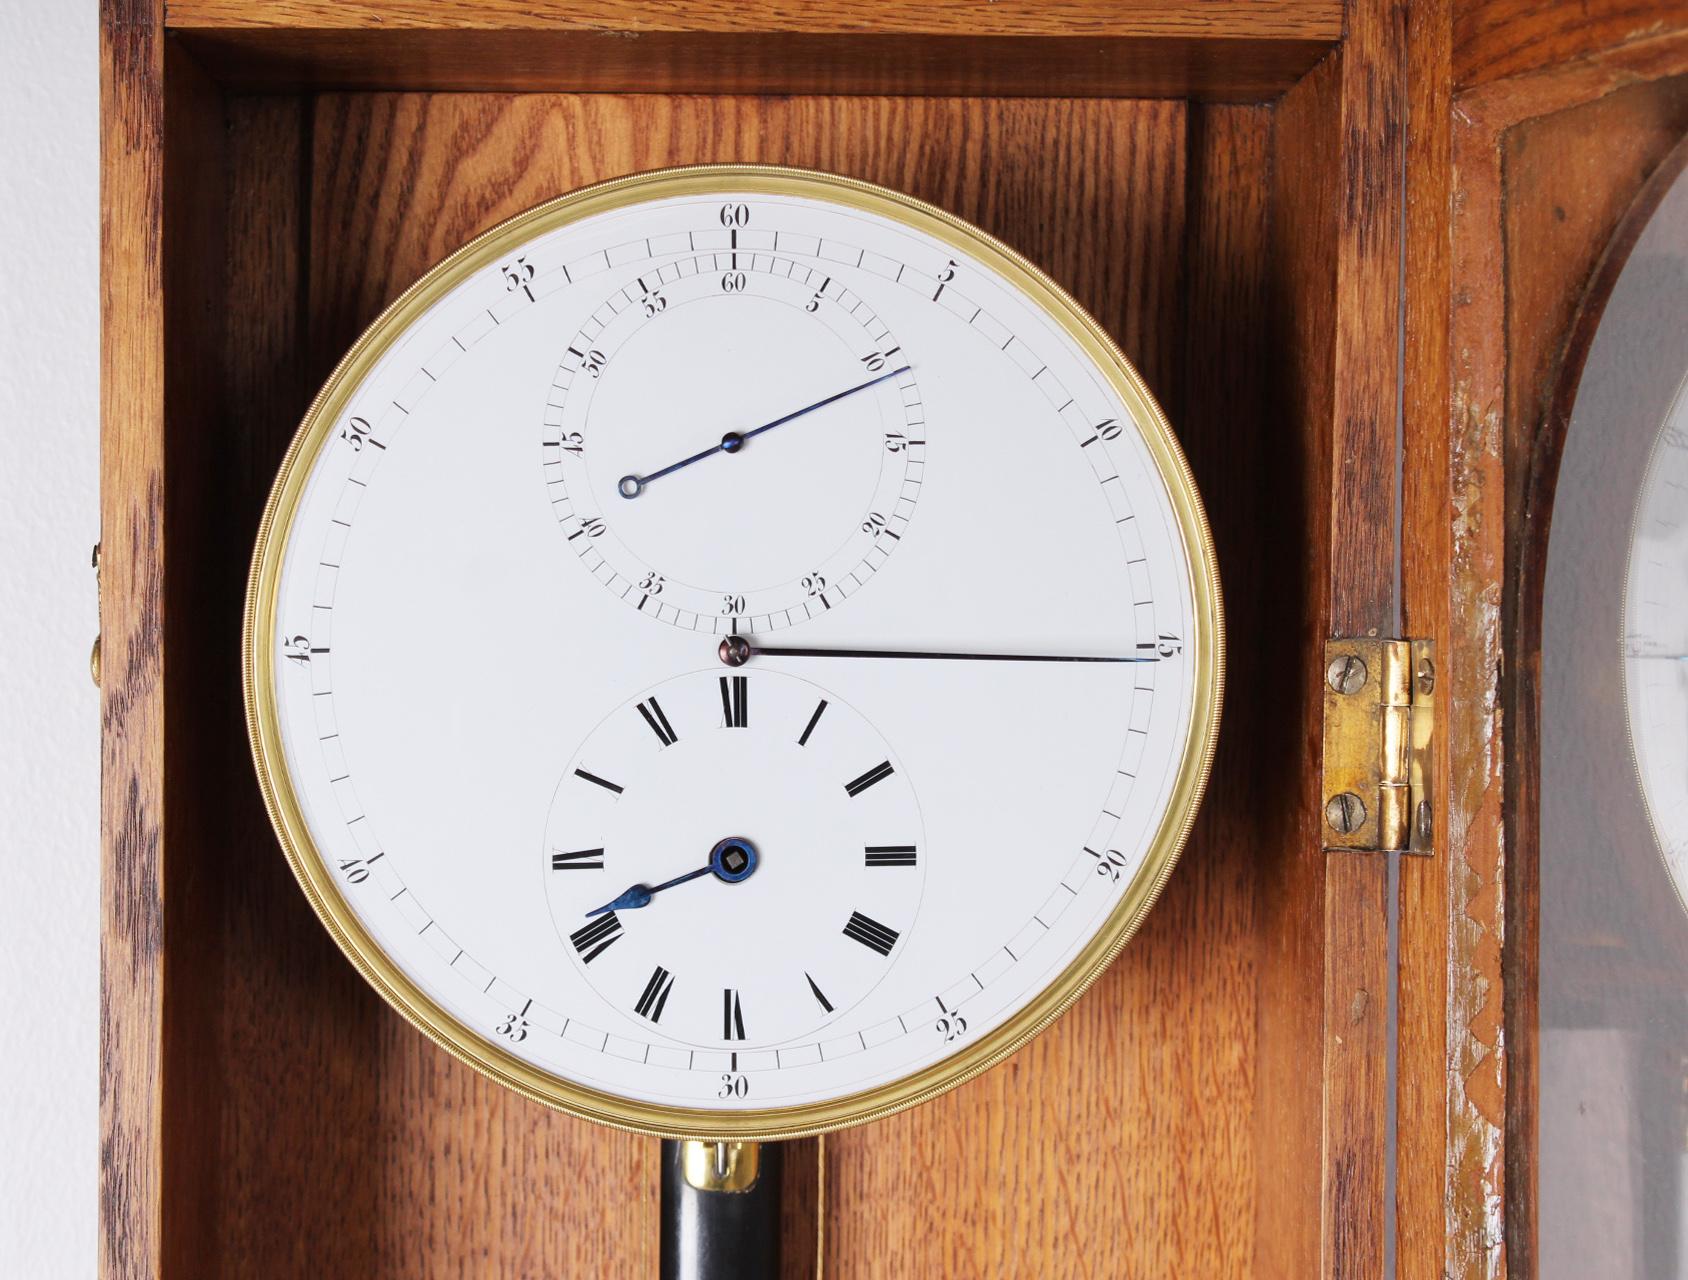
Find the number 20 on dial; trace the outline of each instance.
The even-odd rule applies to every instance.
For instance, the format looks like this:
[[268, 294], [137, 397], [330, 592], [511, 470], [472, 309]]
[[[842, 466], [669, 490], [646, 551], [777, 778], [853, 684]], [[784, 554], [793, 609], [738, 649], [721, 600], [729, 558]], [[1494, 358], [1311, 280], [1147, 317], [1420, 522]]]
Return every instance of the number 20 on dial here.
[[597, 1120], [669, 1135], [775, 1137], [819, 1131], [909, 1106], [996, 1063], [1068, 1006], [1128, 939], [1169, 874], [1204, 787], [1221, 704], [1222, 632], [1217, 576], [1202, 507], [1169, 427], [1135, 371], [1095, 322], [1034, 266], [979, 230], [912, 198], [823, 173], [728, 165], [665, 171], [606, 182], [527, 211], [463, 247], [402, 295], [351, 350], [310, 408], [276, 480], [254, 559], [245, 636], [248, 716], [258, 772], [282, 845], [313, 907], [356, 965], [398, 1010], [448, 1051], [528, 1096]]

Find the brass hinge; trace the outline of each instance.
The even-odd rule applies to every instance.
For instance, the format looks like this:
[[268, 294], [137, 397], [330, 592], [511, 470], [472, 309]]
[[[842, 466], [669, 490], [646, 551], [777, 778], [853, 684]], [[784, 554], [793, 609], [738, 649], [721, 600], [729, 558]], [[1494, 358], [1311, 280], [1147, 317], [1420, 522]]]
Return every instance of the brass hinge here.
[[1323, 839], [1326, 850], [1355, 851], [1395, 850], [1426, 855], [1432, 852], [1435, 816], [1431, 784], [1434, 723], [1435, 653], [1433, 641], [1350, 638], [1327, 641], [1325, 648], [1323, 752]]

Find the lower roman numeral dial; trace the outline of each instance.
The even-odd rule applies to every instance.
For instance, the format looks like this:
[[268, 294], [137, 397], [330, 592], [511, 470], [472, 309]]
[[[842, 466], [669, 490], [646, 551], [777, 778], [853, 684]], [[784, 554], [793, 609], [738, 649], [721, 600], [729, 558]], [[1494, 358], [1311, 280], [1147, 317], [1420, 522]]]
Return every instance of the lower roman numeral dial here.
[[[802, 1062], [850, 1026], [908, 952], [929, 872], [943, 864], [929, 849], [911, 775], [882, 734], [855, 707], [809, 680], [774, 669], [685, 672], [629, 696], [560, 764], [544, 834], [529, 856], [550, 859], [539, 876], [570, 975], [609, 1006], [610, 1024], [591, 1024], [639, 1046], [652, 1042], [651, 1065], [682, 1047], [701, 1051], [696, 1069], [728, 1054], [778, 1049]], [[590, 1022], [583, 1007], [558, 1010], [570, 1019], [563, 1037], [578, 1045], [590, 1038], [567, 1028]], [[682, 956], [675, 939], [717, 939]]]

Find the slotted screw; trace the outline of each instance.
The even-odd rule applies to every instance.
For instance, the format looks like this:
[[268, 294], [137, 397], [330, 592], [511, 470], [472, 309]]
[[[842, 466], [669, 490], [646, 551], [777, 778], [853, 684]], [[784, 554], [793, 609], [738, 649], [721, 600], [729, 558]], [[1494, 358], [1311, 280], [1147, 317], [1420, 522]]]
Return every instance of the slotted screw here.
[[1366, 810], [1363, 802], [1355, 793], [1345, 792], [1332, 797], [1327, 803], [1326, 812], [1327, 821], [1332, 830], [1343, 835], [1353, 834], [1366, 820]]
[[1364, 686], [1368, 674], [1366, 664], [1357, 656], [1349, 654], [1337, 657], [1328, 664], [1326, 673], [1327, 683], [1332, 690], [1347, 695], [1355, 694]]

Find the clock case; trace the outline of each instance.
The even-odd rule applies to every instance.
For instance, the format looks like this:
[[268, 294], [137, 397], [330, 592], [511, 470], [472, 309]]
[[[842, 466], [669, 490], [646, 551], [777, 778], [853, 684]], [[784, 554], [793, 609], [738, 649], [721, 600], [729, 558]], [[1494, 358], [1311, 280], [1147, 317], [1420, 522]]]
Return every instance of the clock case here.
[[[1495, 1275], [1530, 1251], [1528, 860], [1505, 857], [1518, 820], [1506, 715], [1523, 638], [1501, 620], [1519, 540], [1522, 459], [1599, 226], [1645, 175], [1649, 142], [1682, 125], [1688, 32], [1667, 4], [1524, 7], [1502, 0], [1101, 3], [768, 3], [313, 0], [109, 0], [102, 7], [102, 1275], [177, 1278], [221, 1275], [648, 1274], [657, 1269], [658, 1144], [549, 1112], [480, 1078], [395, 1018], [320, 930], [275, 846], [244, 745], [238, 645], [247, 556], [273, 473], [311, 393], [371, 318], [431, 263], [508, 214], [600, 178], [672, 164], [748, 160], [828, 169], [910, 192], [981, 225], [1051, 272], [1118, 338], [1174, 422], [1208, 507], [1228, 597], [1227, 719], [1203, 815], [1167, 891], [1136, 940], [1065, 1018], [1003, 1065], [925, 1107], [785, 1149], [783, 1249], [789, 1274], [1161, 1274], [1326, 1276]], [[1433, 639], [1438, 653], [1432, 856], [1327, 853], [1319, 749], [1326, 639], [1370, 635]], [[1571, 147], [1582, 168], [1553, 169], [1551, 147]], [[1615, 144], [1592, 121], [1633, 125]]]

